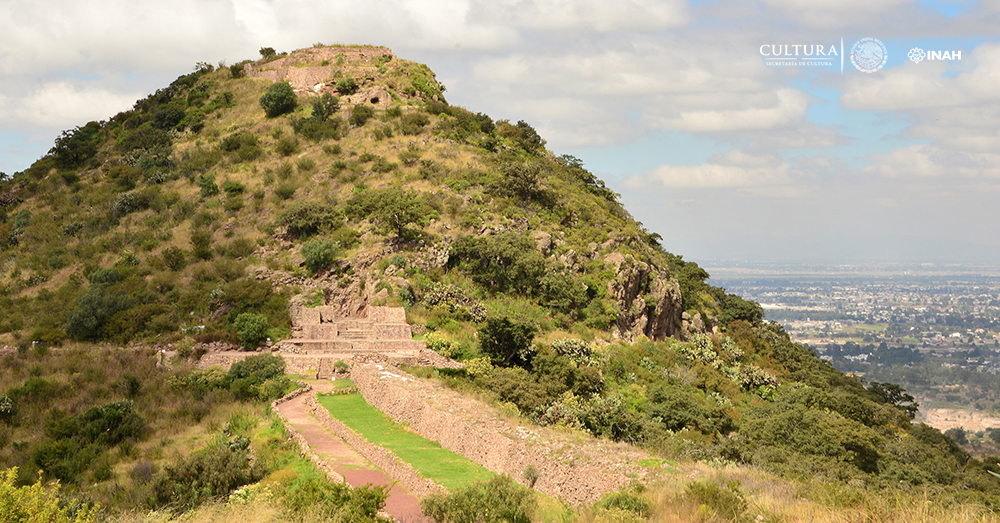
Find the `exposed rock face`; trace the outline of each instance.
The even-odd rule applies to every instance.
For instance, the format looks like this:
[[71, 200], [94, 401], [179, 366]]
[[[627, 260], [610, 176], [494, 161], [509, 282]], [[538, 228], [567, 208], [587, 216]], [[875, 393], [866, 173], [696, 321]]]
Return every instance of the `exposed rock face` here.
[[614, 326], [617, 335], [626, 340], [634, 341], [640, 334], [657, 341], [680, 333], [682, 299], [678, 282], [671, 278], [668, 270], [655, 267], [637, 260], [631, 256], [615, 252], [605, 256], [605, 262], [614, 266], [617, 274], [616, 279], [608, 284], [608, 293], [617, 303], [621, 312]]

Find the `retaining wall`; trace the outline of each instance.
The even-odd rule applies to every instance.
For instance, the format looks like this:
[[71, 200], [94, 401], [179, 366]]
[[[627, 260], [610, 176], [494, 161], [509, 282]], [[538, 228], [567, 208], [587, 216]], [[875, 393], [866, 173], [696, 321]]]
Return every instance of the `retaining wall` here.
[[[606, 493], [618, 490], [632, 481], [645, 476], [646, 471], [633, 463], [649, 456], [625, 445], [593, 440], [582, 442], [577, 438], [562, 436], [543, 428], [514, 427], [503, 422], [486, 407], [435, 384], [419, 381], [396, 368], [373, 363], [352, 365], [351, 378], [367, 401], [399, 423], [405, 423], [425, 437], [439, 442], [444, 447], [480, 464], [494, 472], [507, 475], [524, 484], [523, 473], [528, 466], [534, 466], [540, 475], [534, 489], [576, 505], [593, 502]], [[433, 397], [444, 397], [434, 407], [429, 403]]]

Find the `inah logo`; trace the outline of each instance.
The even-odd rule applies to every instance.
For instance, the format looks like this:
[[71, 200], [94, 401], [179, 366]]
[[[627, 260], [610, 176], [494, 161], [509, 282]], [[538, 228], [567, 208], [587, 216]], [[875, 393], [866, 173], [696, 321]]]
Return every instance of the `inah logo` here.
[[944, 51], [925, 51], [919, 48], [914, 48], [909, 51], [908, 56], [914, 63], [918, 63], [926, 58], [927, 61], [940, 60], [961, 60], [962, 50]]
[[885, 64], [887, 60], [887, 50], [884, 44], [880, 40], [869, 37], [861, 39], [852, 46], [851, 51], [851, 63], [860, 71], [866, 73], [872, 73], [881, 69]]

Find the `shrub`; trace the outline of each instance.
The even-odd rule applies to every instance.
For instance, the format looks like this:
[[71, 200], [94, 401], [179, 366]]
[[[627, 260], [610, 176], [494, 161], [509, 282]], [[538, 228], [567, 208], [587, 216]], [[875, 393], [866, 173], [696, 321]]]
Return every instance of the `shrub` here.
[[349, 485], [322, 480], [317, 474], [296, 478], [287, 488], [281, 502], [293, 513], [311, 513], [325, 521], [340, 521], [356, 523], [376, 523], [384, 521], [377, 513], [385, 506], [388, 487], [368, 485], [352, 488]]
[[534, 493], [504, 474], [489, 481], [458, 489], [449, 494], [435, 493], [421, 501], [421, 510], [438, 523], [463, 523], [467, 522], [486, 523], [529, 523], [537, 505]]
[[477, 331], [480, 345], [482, 352], [489, 357], [495, 365], [507, 367], [515, 366], [528, 367], [537, 350], [532, 343], [534, 337], [538, 330], [538, 326], [529, 320], [513, 319], [506, 317], [489, 317], [481, 328]]
[[374, 110], [370, 107], [363, 105], [355, 105], [352, 109], [349, 119], [349, 123], [357, 127], [363, 127], [367, 121], [374, 116]]
[[631, 512], [643, 518], [649, 518], [652, 514], [652, 510], [651, 503], [645, 499], [641, 497], [638, 493], [627, 490], [609, 493], [601, 497], [594, 505], [597, 508], [608, 510], [617, 510]]
[[315, 274], [317, 274], [333, 265], [337, 254], [338, 249], [334, 242], [328, 239], [316, 239], [305, 243], [302, 247], [301, 252], [305, 260], [306, 266]]
[[293, 111], [297, 105], [297, 101], [295, 93], [290, 84], [286, 82], [279, 82], [272, 85], [264, 95], [260, 98], [259, 102], [268, 117], [276, 117]]
[[290, 183], [282, 183], [275, 187], [274, 193], [278, 198], [282, 200], [286, 200], [291, 199], [294, 195], [297, 189], [295, 185]]
[[172, 246], [165, 249], [164, 250], [161, 255], [165, 266], [171, 270], [176, 271], [182, 270], [186, 266], [187, 262], [185, 252], [177, 246]]
[[76, 505], [65, 503], [59, 496], [59, 484], [44, 485], [40, 477], [34, 484], [18, 487], [17, 482], [18, 470], [16, 467], [0, 472], [0, 520], [11, 523], [29, 523], [33, 522], [60, 523], [89, 523], [97, 521], [97, 507], [88, 504]]
[[335, 88], [339, 93], [348, 95], [352, 94], [358, 90], [358, 84], [356, 80], [352, 77], [345, 77], [338, 80], [335, 84]]
[[703, 480], [687, 485], [687, 496], [699, 504], [705, 506], [714, 513], [729, 521], [735, 521], [746, 511], [748, 504], [740, 490], [738, 482], [732, 481], [728, 482], [724, 489], [717, 484], [707, 480]]
[[214, 176], [210, 175], [200, 175], [197, 181], [197, 184], [200, 188], [200, 195], [204, 198], [210, 197], [219, 194], [219, 188], [214, 180]]
[[234, 323], [239, 341], [245, 350], [251, 350], [257, 347], [257, 345], [267, 337], [267, 319], [264, 315], [249, 313], [241, 313], [236, 319]]
[[294, 237], [306, 237], [316, 234], [322, 229], [334, 229], [340, 226], [341, 220], [333, 206], [315, 201], [304, 201], [294, 203], [280, 213], [277, 220], [278, 225], [285, 226], [288, 234]]
[[207, 501], [219, 499], [240, 487], [261, 480], [265, 471], [259, 461], [253, 460], [247, 446], [221, 439], [208, 447], [181, 459], [176, 463], [165, 467], [163, 473], [152, 490], [155, 497], [154, 501], [157, 506], [168, 506], [179, 512], [191, 509]]
[[406, 135], [416, 135], [423, 131], [423, 128], [430, 123], [428, 116], [422, 112], [411, 112], [402, 116], [401, 129], [402, 133]]
[[128, 439], [137, 439], [141, 437], [146, 427], [145, 421], [135, 412], [133, 402], [129, 400], [122, 400], [91, 408], [79, 417], [79, 429], [78, 436], [88, 441], [107, 446], [116, 445]]
[[286, 136], [279, 139], [275, 147], [277, 152], [283, 156], [289, 156], [297, 151], [299, 146], [298, 140], [293, 136]]

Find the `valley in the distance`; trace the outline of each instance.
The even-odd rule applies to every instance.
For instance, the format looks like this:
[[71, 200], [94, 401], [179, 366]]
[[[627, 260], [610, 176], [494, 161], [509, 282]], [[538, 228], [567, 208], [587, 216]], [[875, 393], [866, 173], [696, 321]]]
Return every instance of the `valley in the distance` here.
[[781, 324], [795, 341], [810, 347], [839, 370], [873, 381], [901, 384], [921, 404], [918, 418], [943, 431], [962, 428], [970, 449], [1000, 446], [1000, 421], [1000, 265], [891, 264], [887, 263], [834, 265], [716, 262], [705, 264], [714, 284], [763, 305], [766, 319]]

